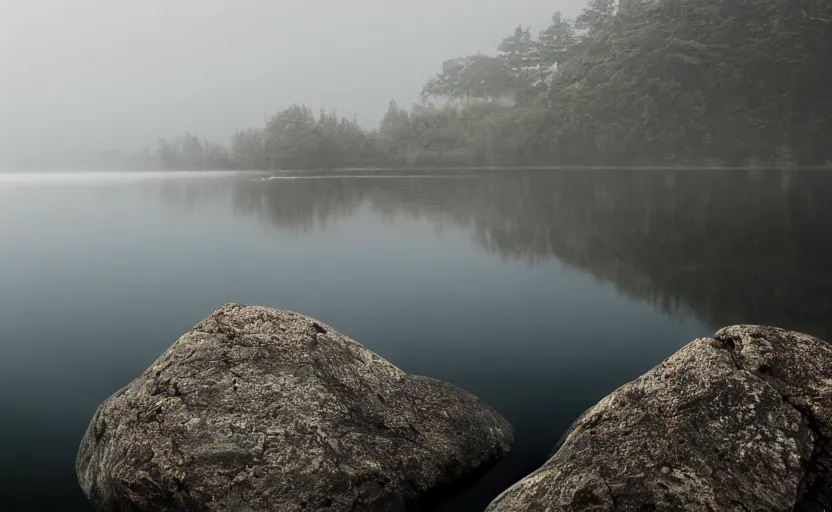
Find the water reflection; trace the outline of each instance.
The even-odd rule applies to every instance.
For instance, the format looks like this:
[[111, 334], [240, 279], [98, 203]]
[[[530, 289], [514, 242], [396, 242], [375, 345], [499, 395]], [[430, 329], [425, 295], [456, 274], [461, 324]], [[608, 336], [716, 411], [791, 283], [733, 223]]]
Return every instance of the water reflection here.
[[324, 228], [365, 208], [392, 222], [405, 216], [427, 219], [440, 229], [449, 224], [466, 228], [478, 246], [501, 257], [534, 263], [554, 257], [616, 286], [622, 293], [647, 301], [668, 314], [694, 313], [700, 320], [714, 327], [741, 322], [767, 323], [806, 331], [831, 339], [832, 239], [832, 203], [826, 191], [832, 186], [832, 175], [821, 171], [693, 171], [575, 170], [571, 171], [511, 171], [443, 177], [420, 176], [367, 178], [341, 177], [262, 180], [259, 176], [237, 179], [229, 191], [226, 184], [196, 180], [167, 182], [162, 196], [168, 201], [180, 201], [192, 208], [196, 198], [215, 201], [226, 193], [238, 215], [255, 215], [274, 228], [305, 233]]
[[[823, 172], [589, 171], [514, 171], [435, 176], [333, 177], [264, 180], [263, 174], [156, 173], [43, 176], [0, 175], [0, 283], [0, 349], [0, 387], [27, 392], [1, 395], [0, 408], [11, 419], [1, 432], [7, 463], [0, 466], [6, 510], [90, 510], [77, 486], [72, 466], [78, 443], [98, 403], [147, 367], [177, 337], [221, 303], [233, 301], [293, 308], [328, 321], [406, 371], [455, 383], [487, 401], [508, 418], [518, 431], [515, 445], [507, 460], [442, 512], [481, 511], [496, 494], [539, 466], [575, 417], [607, 393], [650, 368], [695, 336], [706, 335], [719, 325], [738, 322], [772, 323], [832, 338], [829, 297], [832, 207], [826, 193], [832, 178]], [[666, 317], [656, 310], [681, 316], [694, 315], [706, 323]]]

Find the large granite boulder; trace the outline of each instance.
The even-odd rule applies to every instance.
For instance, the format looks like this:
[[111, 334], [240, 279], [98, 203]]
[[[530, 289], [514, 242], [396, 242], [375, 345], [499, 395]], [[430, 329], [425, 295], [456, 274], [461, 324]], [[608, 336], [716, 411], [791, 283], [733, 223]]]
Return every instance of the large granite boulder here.
[[513, 440], [513, 429], [498, 413], [472, 395], [449, 384], [428, 378], [408, 375], [370, 351], [326, 325], [294, 312], [227, 304], [184, 335], [137, 379], [102, 403], [89, 426], [78, 453], [76, 469], [82, 489], [97, 511], [399, 511], [420, 509], [481, 472], [507, 452]]
[[720, 330], [714, 338], [694, 341], [645, 375], [613, 392], [576, 421], [553, 456], [539, 469], [500, 495], [488, 508], [489, 512], [656, 510], [737, 511], [832, 511], [832, 346], [802, 334], [767, 327], [737, 326]]

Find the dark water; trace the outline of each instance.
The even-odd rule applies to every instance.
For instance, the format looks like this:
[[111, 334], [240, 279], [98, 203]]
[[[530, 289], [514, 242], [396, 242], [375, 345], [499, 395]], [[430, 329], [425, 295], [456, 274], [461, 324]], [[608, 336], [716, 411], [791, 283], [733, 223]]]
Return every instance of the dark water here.
[[236, 302], [289, 308], [314, 316], [338, 328], [407, 371], [454, 382], [490, 403], [515, 425], [517, 442], [511, 455], [476, 486], [446, 506], [445, 511], [479, 511], [500, 491], [542, 463], [563, 431], [588, 405], [648, 369], [689, 341], [730, 323], [769, 323], [828, 337], [832, 329], [832, 199], [832, 174], [804, 171], [506, 171], [454, 176], [362, 177], [263, 180], [250, 174], [0, 176], [0, 418], [0, 510], [89, 510], [76, 484], [73, 466], [76, 448], [97, 404], [137, 375], [186, 330], [223, 303]]

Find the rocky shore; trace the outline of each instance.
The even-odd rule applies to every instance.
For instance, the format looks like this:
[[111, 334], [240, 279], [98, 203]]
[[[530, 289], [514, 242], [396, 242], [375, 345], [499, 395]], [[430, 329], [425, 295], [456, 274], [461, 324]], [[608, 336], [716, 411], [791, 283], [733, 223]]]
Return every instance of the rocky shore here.
[[[503, 417], [473, 395], [444, 382], [407, 374], [336, 330], [311, 318], [289, 311], [234, 305], [224, 306], [183, 336], [138, 378], [100, 405], [77, 453], [76, 469], [82, 489], [97, 511], [339, 511], [396, 512], [428, 510], [487, 471], [512, 447], [513, 429]], [[769, 327], [735, 326], [720, 330], [713, 338], [697, 339], [636, 380], [620, 387], [577, 419], [542, 467], [506, 490], [490, 504], [486, 512], [733, 510], [832, 511], [832, 346], [811, 336]]]
[[327, 325], [299, 314], [267, 308], [226, 305], [186, 333], [140, 376], [101, 404], [89, 426], [77, 455], [76, 470], [83, 491], [97, 511], [342, 511], [398, 511], [424, 509], [500, 459], [511, 447], [514, 432], [508, 422], [481, 400], [455, 386], [428, 378], [409, 375]]

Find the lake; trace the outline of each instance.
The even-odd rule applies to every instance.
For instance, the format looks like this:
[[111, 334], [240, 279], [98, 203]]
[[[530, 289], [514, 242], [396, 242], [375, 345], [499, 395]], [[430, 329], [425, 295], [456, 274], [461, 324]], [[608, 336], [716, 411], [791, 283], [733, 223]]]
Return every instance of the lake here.
[[0, 174], [0, 409], [2, 413], [0, 510], [90, 510], [76, 483], [74, 463], [77, 447], [97, 405], [140, 373], [190, 327], [226, 302], [283, 307], [315, 317], [342, 331], [406, 371], [452, 382], [487, 401], [516, 427], [516, 442], [510, 455], [476, 485], [445, 506], [442, 511], [481, 511], [496, 494], [544, 462], [559, 437], [577, 416], [615, 388], [645, 372], [691, 340], [733, 323], [767, 323], [830, 338], [832, 327], [832, 174], [822, 171], [488, 170], [442, 174], [428, 172], [285, 175], [274, 180], [257, 173], [104, 173]]

